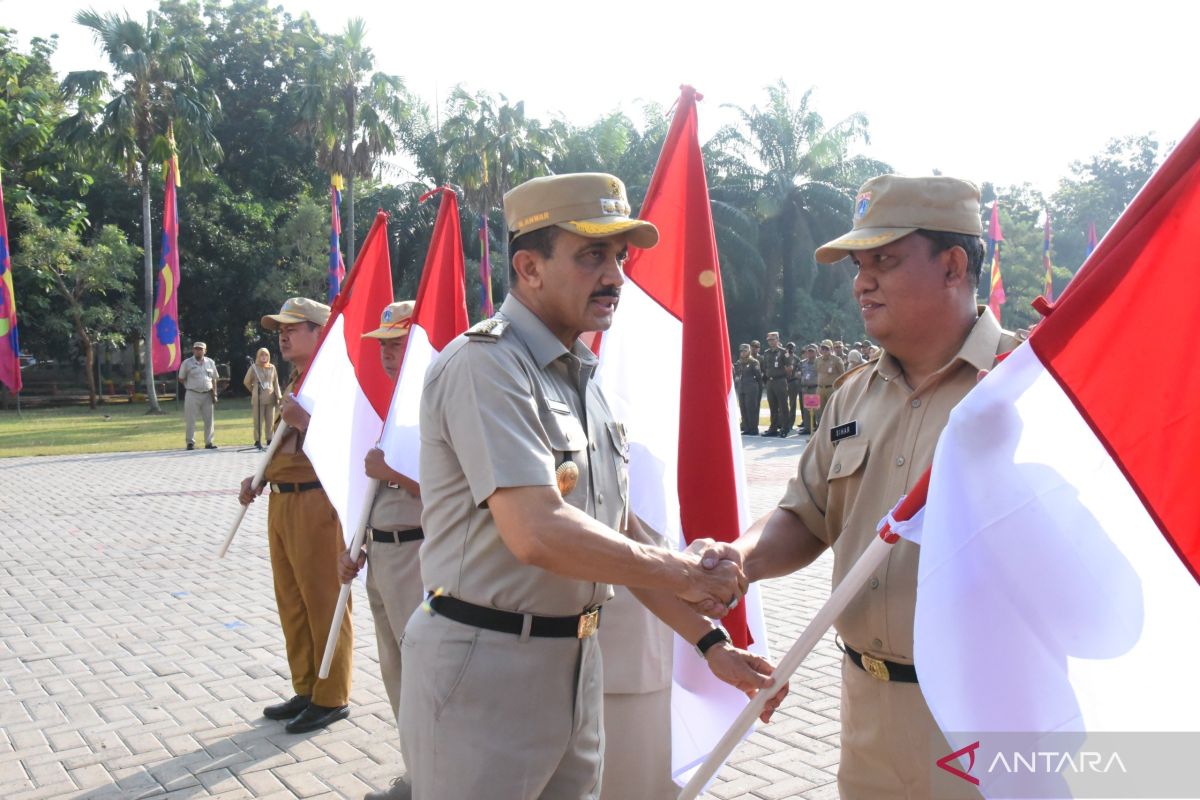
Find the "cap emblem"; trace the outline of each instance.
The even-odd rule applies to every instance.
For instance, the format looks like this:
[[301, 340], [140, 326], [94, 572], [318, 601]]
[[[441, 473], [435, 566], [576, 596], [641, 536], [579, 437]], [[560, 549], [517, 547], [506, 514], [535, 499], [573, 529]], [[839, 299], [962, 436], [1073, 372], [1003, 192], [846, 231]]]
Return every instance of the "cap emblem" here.
[[860, 220], [867, 212], [871, 199], [871, 192], [865, 192], [858, 195], [856, 199], [854, 214], [855, 221]]

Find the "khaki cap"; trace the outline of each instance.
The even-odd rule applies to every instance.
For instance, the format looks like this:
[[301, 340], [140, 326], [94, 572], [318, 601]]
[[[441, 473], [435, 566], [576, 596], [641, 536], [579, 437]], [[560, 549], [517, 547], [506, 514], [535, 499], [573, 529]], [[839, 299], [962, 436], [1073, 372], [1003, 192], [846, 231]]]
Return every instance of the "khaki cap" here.
[[380, 327], [373, 331], [363, 334], [363, 338], [385, 339], [394, 339], [403, 337], [409, 334], [415, 302], [411, 300], [393, 302], [385, 308], [381, 316]]
[[304, 297], [293, 297], [285, 301], [279, 313], [274, 315], [267, 315], [261, 318], [261, 326], [268, 330], [277, 330], [281, 324], [294, 324], [302, 322], [309, 322], [322, 326], [327, 322], [330, 314], [330, 307], [326, 305]]
[[820, 347], [832, 349], [834, 345], [833, 341], [829, 339], [821, 340]]
[[202, 341], [195, 341], [192, 345], [192, 349], [207, 349], [206, 343]]
[[511, 236], [516, 236], [553, 225], [588, 238], [603, 238], [624, 233], [629, 234], [629, 244], [645, 249], [656, 246], [659, 236], [657, 228], [651, 223], [633, 218], [624, 183], [614, 176], [602, 173], [579, 173], [536, 178], [525, 182], [506, 193], [503, 200], [505, 220]]
[[867, 181], [860, 189], [855, 201], [852, 231], [817, 248], [814, 259], [819, 263], [833, 263], [847, 256], [850, 251], [870, 249], [892, 242], [920, 229], [980, 236], [982, 232], [979, 189], [971, 182], [942, 176], [910, 178], [893, 175], [883, 175]]

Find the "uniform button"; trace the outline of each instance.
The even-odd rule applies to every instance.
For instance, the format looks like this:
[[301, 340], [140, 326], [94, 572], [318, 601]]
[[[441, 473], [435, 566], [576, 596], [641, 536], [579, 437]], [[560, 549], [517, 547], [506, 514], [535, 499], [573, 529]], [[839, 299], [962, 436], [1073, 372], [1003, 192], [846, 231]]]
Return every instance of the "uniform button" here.
[[904, 465], [905, 461], [904, 457], [902, 456], [901, 456], [896, 459], [896, 464], [898, 467]]
[[594, 440], [590, 445], [591, 449], [593, 452], [597, 451], [598, 446], [596, 442]]
[[873, 577], [870, 581], [870, 589], [878, 589], [880, 582], [877, 577]]
[[872, 642], [872, 646], [877, 649], [882, 647], [882, 641], [876, 637]]
[[834, 474], [840, 473], [841, 469], [841, 467], [840, 463], [834, 465], [833, 470]]
[[916, 398], [911, 401], [911, 406], [914, 408], [918, 408], [921, 406], [921, 402], [920, 398]]
[[603, 504], [604, 500], [603, 494], [602, 493], [597, 495], [597, 503], [599, 504]]

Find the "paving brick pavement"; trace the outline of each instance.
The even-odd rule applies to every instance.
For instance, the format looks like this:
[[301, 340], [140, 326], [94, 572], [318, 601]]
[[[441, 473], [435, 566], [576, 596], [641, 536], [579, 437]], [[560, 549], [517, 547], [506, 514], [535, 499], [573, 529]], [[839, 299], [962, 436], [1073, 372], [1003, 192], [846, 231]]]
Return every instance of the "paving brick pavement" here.
[[[142, 798], [360, 798], [367, 790], [384, 786], [400, 769], [399, 743], [379, 674], [365, 591], [355, 587], [355, 654], [351, 718], [326, 730], [294, 737], [260, 715], [263, 705], [291, 695], [267, 557], [265, 502], [253, 505], [225, 560], [214, 557], [236, 508], [235, 485], [256, 465], [257, 454], [224, 449], [214, 452], [164, 452], [0, 460], [0, 796], [6, 800]], [[710, 795], [725, 800], [836, 797], [840, 657], [828, 635], [792, 681], [792, 693], [773, 722], [754, 733], [720, 773]], [[830, 560], [825, 556], [802, 575], [765, 583], [763, 590], [771, 646], [776, 655], [788, 647], [828, 594]], [[772, 508], [793, 470], [804, 440], [748, 439], [745, 448], [751, 507], [756, 516]]]

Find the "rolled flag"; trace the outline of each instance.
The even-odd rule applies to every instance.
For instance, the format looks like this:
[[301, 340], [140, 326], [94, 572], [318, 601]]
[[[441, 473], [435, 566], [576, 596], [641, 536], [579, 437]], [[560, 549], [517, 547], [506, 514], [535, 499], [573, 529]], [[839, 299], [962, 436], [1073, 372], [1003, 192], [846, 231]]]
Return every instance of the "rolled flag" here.
[[441, 187], [422, 195], [420, 202], [439, 195], [440, 203], [416, 298], [411, 327], [401, 371], [390, 405], [380, 445], [391, 468], [419, 482], [419, 405], [426, 371], [441, 350], [468, 327], [465, 284], [465, 265], [456, 192], [448, 187]]
[[[600, 338], [598, 379], [615, 417], [627, 426], [630, 444], [630, 501], [633, 512], [670, 541], [684, 545], [696, 538], [735, 539], [749, 525], [737, 401], [734, 394], [720, 271], [703, 162], [697, 136], [696, 90], [684, 86], [639, 217], [657, 226], [661, 240], [653, 250], [632, 250], [626, 265], [626, 279], [614, 325]], [[746, 696], [714, 678], [690, 644], [676, 638], [672, 710], [672, 773], [678, 778], [686, 777], [705, 757], [746, 704]], [[760, 598], [754, 585], [744, 600], [723, 622], [735, 643], [766, 656]]]
[[390, 261], [387, 237], [387, 213], [378, 212], [356, 262], [333, 305], [317, 351], [301, 385], [296, 399], [311, 415], [303, 446], [332, 505], [337, 511], [345, 536], [352, 537], [363, 510], [368, 481], [363, 465], [366, 454], [379, 439], [393, 386], [381, 365], [379, 340], [362, 336], [377, 328], [383, 310], [393, 301]]
[[331, 230], [329, 256], [329, 264], [327, 278], [327, 303], [332, 305], [346, 276], [345, 264], [340, 247], [341, 226], [340, 217], [340, 208], [342, 199], [343, 179], [341, 175], [335, 173], [331, 177]]
[[157, 280], [157, 297], [153, 317], [152, 367], [154, 373], [177, 372], [181, 364], [180, 338], [178, 320], [178, 293], [180, 282], [180, 264], [178, 250], [178, 217], [177, 188], [179, 184], [178, 159], [174, 156], [166, 163], [162, 239]]
[[[1197, 788], [1191, 764], [1200, 735], [1200, 697], [1185, 666], [1200, 663], [1200, 640], [1190, 634], [1200, 613], [1200, 496], [1192, 485], [1200, 463], [1200, 360], [1172, 361], [1170, 378], [1145, 389], [1129, 384], [1128, 366], [1144, 357], [1143, 331], [1168, 341], [1185, 341], [1194, 327], [1195, 306], [1188, 291], [1200, 242], [1200, 130], [1199, 125], [1184, 138], [1111, 230], [1025, 344], [997, 367], [955, 408], [937, 446], [922, 528], [915, 627], [915, 660], [923, 694], [953, 750], [936, 763], [948, 791], [972, 783], [986, 797], [1183, 797]], [[1014, 768], [1015, 758], [1051, 752], [1071, 758], [1035, 759], [1033, 769]]]
[[482, 214], [480, 218], [480, 247], [481, 315], [485, 317], [491, 317], [494, 313], [494, 307], [491, 280], [490, 247], [488, 223], [486, 214]]
[[1001, 273], [1001, 253], [1003, 238], [998, 213], [998, 200], [993, 202], [987, 245], [987, 261], [990, 265], [988, 306], [998, 321], [1001, 319], [1001, 306], [1006, 302], [1006, 298]]
[[0, 382], [14, 394], [21, 392], [22, 384], [19, 360], [19, 342], [17, 312], [12, 277], [6, 218], [4, 207], [2, 182], [0, 182]]

